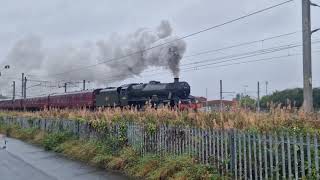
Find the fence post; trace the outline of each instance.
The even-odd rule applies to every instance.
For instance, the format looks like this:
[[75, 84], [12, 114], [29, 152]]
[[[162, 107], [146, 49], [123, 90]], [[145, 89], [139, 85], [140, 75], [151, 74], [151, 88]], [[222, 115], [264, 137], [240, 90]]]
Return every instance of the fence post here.
[[262, 169], [263, 171], [262, 166], [262, 152], [261, 154], [262, 150], [261, 141], [261, 136], [262, 135], [258, 134], [258, 145], [259, 153], [258, 151], [259, 155], [259, 176], [261, 180], [263, 178], [262, 173]]
[[308, 166], [308, 173], [309, 179], [312, 175], [311, 168], [312, 161], [311, 163], [311, 156], [310, 141], [310, 135], [308, 132], [306, 139], [307, 137], [307, 152]]
[[251, 144], [251, 135], [249, 132], [248, 137], [248, 152], [249, 156], [248, 154], [249, 160], [248, 159], [249, 165], [249, 174], [250, 180], [252, 180], [252, 151], [251, 147], [252, 149]]
[[206, 151], [204, 147], [206, 146], [204, 145], [205, 143], [206, 136], [204, 131], [205, 130], [201, 129], [201, 145], [202, 159], [202, 163], [206, 164], [205, 163], [205, 151]]
[[191, 150], [192, 143], [191, 142], [192, 138], [191, 140], [192, 131], [191, 127], [188, 127], [188, 142], [187, 140], [188, 144], [187, 147], [188, 145], [188, 154], [191, 156], [192, 155]]
[[272, 134], [267, 135], [269, 136], [269, 154], [270, 164], [269, 162], [270, 166], [270, 176], [272, 180], [273, 178], [274, 173], [273, 164], [273, 141]]
[[294, 155], [294, 167], [295, 175], [295, 179], [296, 179], [300, 178], [298, 176], [298, 168], [297, 153], [298, 150], [297, 147], [296, 135], [293, 136], [293, 141]]
[[300, 150], [301, 166], [301, 172], [302, 178], [305, 178], [305, 169], [304, 162], [305, 164], [304, 155], [304, 141], [303, 136], [302, 134], [298, 135], [300, 136]]
[[285, 153], [286, 155], [285, 151], [285, 147], [284, 144], [285, 146], [284, 135], [282, 131], [281, 136], [281, 150], [282, 166], [282, 179], [286, 179], [286, 170], [285, 155], [286, 157]]
[[221, 155], [221, 167], [224, 171], [224, 166], [225, 162], [224, 157], [224, 136], [223, 131], [225, 130], [221, 130], [220, 133], [220, 141]]
[[[228, 137], [229, 137], [227, 133], [227, 131], [225, 131], [224, 133], [224, 137], [225, 153], [225, 164], [226, 172], [228, 172], [229, 168], [228, 169], [230, 161], [228, 158], [229, 155], [228, 150]], [[233, 141], [236, 143], [236, 137]], [[229, 142], [232, 142], [230, 138]], [[231, 155], [231, 152], [230, 153]]]
[[[242, 141], [241, 136], [242, 138], [242, 132], [241, 132], [237, 134], [238, 138], [238, 147], [239, 151], [238, 149], [239, 155], [238, 154], [239, 158], [239, 164], [238, 162], [239, 166], [239, 179], [242, 179], [242, 163], [243, 165], [242, 158], [242, 148], [241, 143], [242, 145], [241, 139]], [[230, 143], [232, 144], [231, 141]]]
[[231, 157], [231, 171], [235, 172], [233, 174], [236, 180], [237, 178], [237, 173], [236, 158], [236, 152], [234, 144], [235, 142], [234, 140], [236, 136], [235, 137], [235, 132], [237, 131], [233, 130], [229, 132], [230, 134], [229, 133], [230, 141], [233, 143], [230, 143]]
[[216, 146], [217, 148], [216, 143], [216, 129], [213, 129], [213, 133], [212, 131], [213, 134], [212, 139], [213, 137], [212, 141], [213, 139], [213, 161], [214, 165], [217, 165], [217, 161], [215, 160], [217, 160], [216, 155], [216, 148], [217, 150]]
[[264, 167], [265, 175], [265, 179], [268, 179], [268, 163], [267, 154], [268, 156], [267, 151], [267, 137], [265, 133], [263, 136], [264, 155]]
[[257, 171], [258, 167], [257, 166], [257, 157], [256, 142], [256, 135], [254, 132], [253, 137], [253, 144], [254, 158], [254, 179], [257, 179], [257, 173], [258, 175]]
[[217, 130], [217, 164], [220, 170], [220, 151], [221, 147], [219, 146], [221, 146], [220, 141], [220, 130]]
[[279, 156], [278, 152], [279, 154], [278, 150], [279, 146], [278, 139], [278, 135], [276, 132], [275, 134], [274, 138], [275, 137], [274, 143], [275, 147], [274, 145], [275, 149], [275, 164], [276, 176], [276, 180], [279, 180], [279, 169], [280, 171], [279, 164]]
[[291, 162], [291, 150], [290, 137], [288, 133], [287, 134], [287, 144], [288, 158], [288, 175], [289, 179], [292, 179], [292, 169], [291, 165], [292, 167]]
[[319, 171], [319, 167], [318, 152], [318, 139], [316, 133], [314, 136], [314, 147], [315, 157], [315, 161], [316, 175], [317, 179], [320, 179]]
[[244, 144], [243, 142], [244, 152], [243, 151], [244, 155], [244, 174], [246, 180], [248, 176], [247, 165], [247, 150], [246, 152], [247, 146], [246, 137], [246, 133], [243, 133], [243, 140]]
[[207, 129], [205, 131], [205, 141], [206, 139], [205, 144], [205, 150], [206, 154], [205, 159], [205, 163], [208, 164], [209, 160], [209, 153], [210, 149], [209, 138], [210, 137], [209, 134], [210, 131]]
[[212, 156], [213, 152], [212, 154], [212, 130], [210, 127], [209, 132], [209, 138], [208, 136], [209, 140], [209, 145], [208, 154], [209, 152], [207, 159], [208, 157], [208, 161], [210, 165], [210, 160]]

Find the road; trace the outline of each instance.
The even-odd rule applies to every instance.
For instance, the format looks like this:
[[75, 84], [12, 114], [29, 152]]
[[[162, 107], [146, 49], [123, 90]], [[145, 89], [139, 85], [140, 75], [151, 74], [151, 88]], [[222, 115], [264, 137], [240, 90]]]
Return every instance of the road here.
[[108, 172], [105, 170], [94, 168], [79, 162], [67, 159], [56, 153], [52, 152], [48, 152], [38, 147], [22, 142], [22, 141], [10, 138], [6, 138], [7, 142], [6, 149], [2, 149], [4, 142], [4, 138], [3, 139], [0, 134], [0, 180], [24, 180], [28, 179], [37, 180], [74, 180], [72, 179], [81, 180], [124, 180], [128, 178], [121, 175], [117, 173]]

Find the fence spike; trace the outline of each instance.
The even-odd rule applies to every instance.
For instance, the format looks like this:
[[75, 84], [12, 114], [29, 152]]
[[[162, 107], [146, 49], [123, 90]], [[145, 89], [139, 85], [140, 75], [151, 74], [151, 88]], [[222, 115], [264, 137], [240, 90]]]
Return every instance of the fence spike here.
[[310, 140], [310, 134], [308, 133], [306, 137], [307, 139], [307, 152], [308, 166], [308, 176], [311, 177], [312, 175], [311, 167], [312, 163], [311, 159], [311, 155]]
[[268, 174], [268, 163], [267, 154], [268, 156], [267, 151], [267, 139], [266, 134], [263, 134], [263, 138], [264, 154], [264, 168], [265, 174], [264, 172], [265, 178], [265, 179], [269, 179]]
[[318, 141], [317, 134], [315, 134], [314, 137], [314, 150], [315, 156], [314, 154], [315, 159], [315, 163], [316, 177], [318, 180], [320, 179], [319, 168], [319, 163], [318, 148], [319, 148], [318, 145]]
[[297, 146], [296, 135], [294, 135], [293, 138], [293, 143], [294, 157], [294, 167], [295, 175], [295, 179], [296, 179], [300, 178], [298, 176], [298, 167], [297, 152], [298, 151]]
[[275, 166], [276, 176], [276, 180], [279, 180], [279, 168], [280, 170], [279, 165], [279, 154], [278, 150], [279, 148], [278, 137], [276, 133], [275, 132], [274, 140], [275, 156]]
[[258, 149], [259, 153], [258, 151], [259, 155], [259, 176], [261, 180], [263, 178], [262, 171], [263, 171], [262, 166], [262, 154], [261, 150], [262, 152], [261, 141], [261, 136], [262, 135], [258, 134], [258, 147], [259, 151]]
[[[242, 132], [241, 132], [236, 135], [238, 135], [238, 139], [239, 153], [239, 176], [241, 180], [242, 178], [242, 163], [243, 165], [242, 160], [242, 149], [241, 144], [242, 144], [241, 142], [242, 138], [241, 140], [242, 134]], [[236, 155], [237, 157], [237, 154]]]
[[288, 133], [287, 134], [287, 144], [288, 158], [288, 175], [289, 179], [292, 179], [292, 171], [291, 156], [291, 146], [290, 137]]

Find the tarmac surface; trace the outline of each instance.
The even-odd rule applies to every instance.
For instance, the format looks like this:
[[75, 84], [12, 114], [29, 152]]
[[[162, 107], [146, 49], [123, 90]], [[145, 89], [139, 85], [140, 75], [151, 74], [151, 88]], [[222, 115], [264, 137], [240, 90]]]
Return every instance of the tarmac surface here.
[[[128, 178], [120, 174], [100, 169], [95, 168], [79, 162], [67, 159], [56, 153], [52, 152], [45, 151], [41, 148], [22, 142], [22, 141], [10, 138], [4, 138], [0, 133], [0, 180], [76, 180], [124, 180]], [[7, 141], [5, 146], [5, 140]]]

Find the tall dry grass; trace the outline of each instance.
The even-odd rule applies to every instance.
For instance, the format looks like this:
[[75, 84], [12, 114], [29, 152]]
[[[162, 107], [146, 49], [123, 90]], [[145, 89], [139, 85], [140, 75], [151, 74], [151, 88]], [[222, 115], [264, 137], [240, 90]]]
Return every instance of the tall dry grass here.
[[143, 111], [139, 111], [133, 108], [129, 109], [112, 108], [108, 109], [99, 109], [95, 111], [91, 111], [87, 109], [74, 110], [72, 109], [53, 109], [33, 112], [21, 111], [1, 111], [0, 116], [17, 116], [37, 118], [64, 119], [68, 119], [84, 121], [88, 121], [93, 124], [108, 124], [116, 122], [128, 122], [159, 124], [168, 124], [188, 126], [193, 126], [205, 128], [221, 128], [228, 129], [232, 128], [241, 129], [247, 129], [263, 131], [268, 131], [276, 129], [309, 129], [320, 130], [320, 117], [319, 113], [308, 114], [289, 107], [282, 108], [278, 107], [273, 107], [269, 112], [261, 112], [259, 113], [238, 108], [225, 112], [182, 112], [165, 108], [154, 109], [149, 107]]

